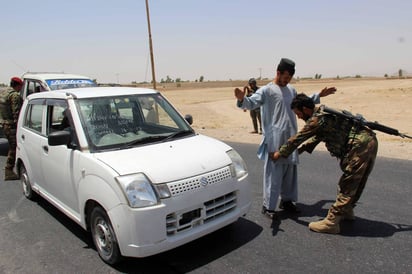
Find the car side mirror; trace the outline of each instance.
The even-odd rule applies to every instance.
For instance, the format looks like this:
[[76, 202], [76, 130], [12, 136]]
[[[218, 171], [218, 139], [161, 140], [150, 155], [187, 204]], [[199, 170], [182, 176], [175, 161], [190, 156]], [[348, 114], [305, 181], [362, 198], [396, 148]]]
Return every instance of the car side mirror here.
[[70, 143], [71, 139], [71, 133], [68, 131], [57, 131], [50, 133], [48, 137], [48, 145], [51, 146], [67, 145]]
[[193, 122], [193, 118], [192, 115], [188, 114], [186, 114], [184, 118], [185, 118], [186, 122], [187, 121], [191, 126]]

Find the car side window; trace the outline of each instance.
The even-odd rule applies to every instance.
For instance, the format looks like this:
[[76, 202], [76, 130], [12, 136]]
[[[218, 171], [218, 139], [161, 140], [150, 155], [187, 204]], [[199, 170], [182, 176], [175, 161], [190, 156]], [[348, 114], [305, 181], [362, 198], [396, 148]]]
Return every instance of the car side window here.
[[30, 102], [26, 110], [24, 122], [24, 127], [28, 128], [40, 134], [42, 133], [42, 120], [44, 105], [39, 101]]
[[46, 119], [47, 123], [46, 134], [48, 137], [50, 133], [57, 131], [66, 131], [70, 133], [71, 137], [70, 143], [68, 144], [68, 148], [74, 149], [78, 148], [78, 141], [76, 133], [68, 107], [67, 101], [59, 99], [49, 99], [46, 101], [47, 109]]
[[27, 96], [33, 93], [35, 93], [35, 82], [31, 81], [29, 81], [27, 87]]
[[23, 97], [24, 98], [30, 95], [31, 94], [41, 92], [46, 90], [45, 88], [40, 81], [38, 81], [26, 79], [25, 81], [27, 82], [26, 87], [25, 85], [25, 90], [23, 93], [26, 95], [22, 95]]
[[48, 100], [47, 103], [47, 127], [46, 134], [48, 135], [52, 132], [60, 130], [63, 130], [69, 127], [68, 119], [65, 115], [65, 111], [67, 108], [67, 104], [65, 100]]

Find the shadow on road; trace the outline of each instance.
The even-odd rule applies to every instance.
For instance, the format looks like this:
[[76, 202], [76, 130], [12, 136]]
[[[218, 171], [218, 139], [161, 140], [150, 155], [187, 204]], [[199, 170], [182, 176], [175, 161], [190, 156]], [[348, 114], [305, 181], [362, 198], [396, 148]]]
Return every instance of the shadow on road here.
[[[185, 273], [198, 268], [211, 262], [237, 249], [256, 238], [262, 232], [263, 228], [255, 223], [241, 217], [237, 222], [199, 239], [177, 248], [160, 254], [144, 258], [127, 258], [119, 264], [113, 267], [117, 270], [123, 273], [136, 273], [136, 269], [140, 273], [177, 273]], [[81, 240], [85, 244], [83, 248], [91, 248], [96, 250], [92, 241], [90, 234], [85, 231], [77, 224], [44, 199], [39, 196], [35, 202], [40, 206]]]
[[[367, 237], [371, 238], [378, 237], [380, 238], [393, 236], [395, 233], [407, 231], [412, 231], [412, 224], [400, 224], [388, 223], [380, 221], [364, 219], [365, 218], [356, 217], [355, 221], [342, 221], [340, 225], [341, 229], [340, 235], [348, 237]], [[298, 204], [298, 206], [301, 210], [301, 213], [295, 215], [282, 211], [278, 212], [277, 218], [273, 219], [271, 226], [273, 236], [277, 235], [282, 221], [288, 219], [294, 220], [297, 223], [307, 227], [309, 222], [301, 219], [307, 217], [320, 217], [317, 219], [310, 220], [315, 221], [323, 219], [327, 215], [328, 209], [322, 208], [327, 204], [334, 203], [334, 200], [322, 200], [312, 205]]]
[[263, 228], [255, 223], [241, 217], [238, 221], [226, 227], [187, 244], [169, 251], [160, 254], [145, 258], [137, 259], [131, 258], [114, 267], [119, 271], [125, 273], [135, 273], [137, 269], [141, 273], [186, 273], [205, 265], [226, 255], [246, 244], [254, 239], [262, 232]]
[[387, 223], [380, 221], [371, 220], [360, 218], [356, 218], [356, 220], [351, 222], [341, 222], [341, 235], [351, 237], [371, 237], [369, 238], [378, 237], [380, 238], [385, 237], [389, 237], [394, 235], [395, 233], [408, 231], [412, 231], [412, 225], [402, 224]]
[[92, 241], [91, 237], [83, 228], [73, 221], [58, 209], [46, 200], [42, 198], [37, 196], [35, 202], [36, 200], [37, 204], [50, 214], [55, 219], [65, 227], [77, 237], [85, 243], [85, 246], [82, 248], [91, 248], [95, 249], [94, 245]]
[[4, 138], [0, 138], [0, 156], [7, 156], [8, 152], [8, 140]]

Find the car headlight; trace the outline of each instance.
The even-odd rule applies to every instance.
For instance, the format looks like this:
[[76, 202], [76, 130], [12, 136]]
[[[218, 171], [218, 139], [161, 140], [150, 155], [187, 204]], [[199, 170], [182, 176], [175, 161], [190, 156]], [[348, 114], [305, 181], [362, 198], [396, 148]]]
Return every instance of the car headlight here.
[[116, 178], [117, 182], [119, 183], [123, 190], [128, 200], [130, 207], [137, 208], [151, 206], [158, 204], [159, 201], [155, 191], [151, 183], [147, 177], [142, 173], [134, 174], [124, 176], [120, 176]]
[[248, 173], [246, 165], [244, 161], [240, 155], [234, 150], [232, 149], [227, 152], [228, 155], [231, 159], [232, 161], [232, 165], [231, 163], [230, 168], [232, 175], [232, 177], [236, 177], [238, 179], [247, 176]]

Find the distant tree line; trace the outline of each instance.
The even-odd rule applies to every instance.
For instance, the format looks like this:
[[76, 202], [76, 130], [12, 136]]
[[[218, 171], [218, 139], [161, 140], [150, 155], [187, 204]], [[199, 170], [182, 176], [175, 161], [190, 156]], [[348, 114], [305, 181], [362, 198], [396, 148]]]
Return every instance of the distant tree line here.
[[[192, 82], [189, 80], [183, 80], [179, 77], [178, 77], [174, 79], [167, 75], [166, 78], [167, 79], [161, 78], [160, 83], [177, 83], [177, 84], [185, 82]], [[319, 73], [315, 73], [314, 77], [301, 77], [297, 76], [297, 80], [315, 79], [318, 80], [322, 79], [323, 75]], [[353, 76], [342, 76], [338, 75], [334, 78], [338, 80], [344, 78], [362, 78], [361, 74], [357, 74]], [[405, 70], [399, 69], [397, 73], [398, 78], [408, 77], [408, 76]], [[204, 82], [204, 77], [203, 75], [196, 79], [195, 78], [194, 82]], [[152, 83], [152, 81], [148, 82], [146, 81], [138, 83], [135, 81], [133, 81], [132, 84], [145, 84]], [[261, 77], [256, 77], [256, 79], [261, 80], [266, 80], [269, 78], [265, 78], [261, 79]], [[388, 74], [384, 74], [385, 79], [386, 78], [390, 77]], [[0, 83], [0, 87], [5, 86], [7, 85]], [[396, 76], [393, 73], [391, 77], [392, 77]], [[231, 79], [229, 79], [229, 81], [234, 81]]]
[[[167, 79], [163, 79], [163, 77], [160, 81], [160, 83], [172, 83], [177, 82], [175, 83], [185, 82], [179, 77], [175, 79], [172, 79], [168, 74], [166, 78]], [[200, 76], [199, 79], [195, 79], [195, 82], [203, 82], [204, 80], [204, 76]]]

